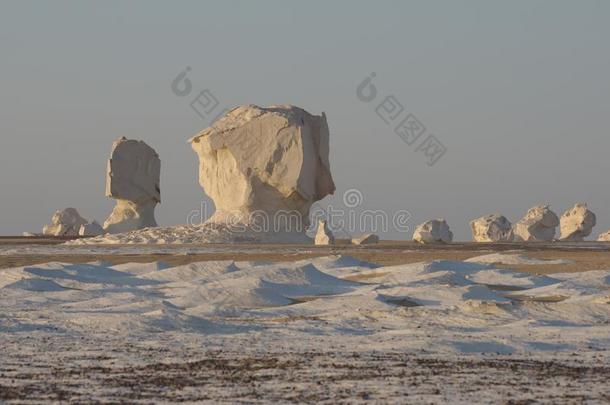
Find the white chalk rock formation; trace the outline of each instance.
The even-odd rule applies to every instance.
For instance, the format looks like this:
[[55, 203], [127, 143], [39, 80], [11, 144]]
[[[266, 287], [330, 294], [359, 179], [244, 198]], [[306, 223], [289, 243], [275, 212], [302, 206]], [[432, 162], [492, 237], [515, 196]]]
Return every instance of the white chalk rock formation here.
[[445, 219], [432, 219], [434, 220], [429, 220], [417, 226], [413, 235], [413, 240], [420, 243], [450, 243], [453, 239], [453, 235]]
[[43, 236], [43, 234], [41, 233], [36, 233], [25, 231], [23, 233], [22, 231], [22, 236], [25, 237], [36, 237]]
[[491, 214], [472, 220], [470, 224], [473, 240], [477, 242], [504, 242], [513, 240], [512, 226], [509, 220], [505, 217], [499, 214]]
[[105, 233], [103, 228], [98, 222], [94, 220], [93, 222], [89, 222], [80, 226], [79, 233], [80, 236], [95, 236], [102, 235]]
[[597, 237], [597, 241], [603, 241], [605, 242], [610, 241], [610, 230], [607, 231], [601, 234]]
[[81, 225], [86, 224], [87, 220], [81, 217], [77, 210], [74, 208], [65, 208], [65, 209], [56, 211], [52, 218], [51, 224], [43, 226], [43, 235], [58, 236], [78, 236]]
[[261, 221], [266, 221], [274, 225], [268, 232], [268, 240], [289, 241], [304, 241], [309, 239], [304, 234], [309, 222], [308, 213], [313, 203], [334, 192], [335, 186], [330, 172], [329, 155], [329, 130], [324, 112], [321, 116], [312, 115], [300, 108], [288, 105], [274, 106], [263, 108], [253, 105], [235, 107], [210, 127], [204, 130], [189, 140], [199, 159], [199, 180], [201, 185], [214, 202], [216, 211], [206, 223], [242, 225], [247, 228]]
[[357, 245], [361, 245], [376, 244], [380, 241], [378, 235], [374, 234], [366, 234], [359, 237], [355, 238], [352, 239], [352, 244]]
[[555, 213], [549, 209], [549, 205], [539, 205], [529, 209], [524, 217], [513, 226], [514, 241], [550, 241], [554, 239], [555, 235], [555, 229], [559, 224], [559, 219]]
[[332, 245], [335, 241], [334, 236], [329, 228], [326, 220], [319, 220], [317, 230], [314, 241], [316, 245]]
[[130, 140], [123, 137], [114, 143], [108, 163], [106, 181], [106, 196], [116, 199], [117, 203], [112, 212], [104, 223], [104, 230], [109, 233], [120, 233], [150, 227], [156, 227], [157, 225], [154, 215], [155, 206], [160, 202], [160, 160], [156, 151], [142, 141]]
[[565, 241], [582, 241], [587, 236], [591, 234], [592, 230], [596, 223], [596, 215], [588, 209], [586, 204], [577, 203], [572, 207], [564, 212], [560, 219], [560, 240]]

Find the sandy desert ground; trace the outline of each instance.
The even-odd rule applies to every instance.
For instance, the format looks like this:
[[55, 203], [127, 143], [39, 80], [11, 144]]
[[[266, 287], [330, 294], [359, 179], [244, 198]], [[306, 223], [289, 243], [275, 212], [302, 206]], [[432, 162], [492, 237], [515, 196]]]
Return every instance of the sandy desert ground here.
[[518, 243], [478, 243], [466, 242], [460, 243], [424, 245], [408, 241], [384, 241], [378, 244], [358, 246], [350, 245], [347, 240], [339, 240], [335, 246], [328, 247], [309, 245], [269, 244], [259, 245], [241, 244], [155, 245], [62, 246], [63, 242], [74, 239], [73, 237], [0, 237], [0, 269], [56, 261], [67, 261], [73, 263], [83, 263], [100, 260], [115, 264], [134, 262], [148, 263], [154, 261], [162, 261], [175, 266], [202, 261], [217, 260], [256, 261], [290, 261], [330, 255], [346, 255], [381, 265], [394, 265], [435, 260], [464, 260], [474, 256], [497, 252], [516, 252], [525, 253], [530, 257], [542, 259], [567, 259], [565, 264], [548, 264], [534, 268], [513, 263], [511, 268], [527, 272], [563, 272], [610, 269], [610, 242], [540, 242]]
[[69, 402], [90, 403], [141, 403], [185, 401], [220, 403], [318, 402], [323, 403], [609, 403], [607, 381], [610, 376], [610, 243], [503, 244], [456, 243], [438, 246], [415, 245], [409, 242], [391, 242], [359, 247], [343, 245], [328, 248], [300, 245], [64, 246], [61, 239], [4, 238], [0, 246], [0, 347], [0, 401], [11, 403]]

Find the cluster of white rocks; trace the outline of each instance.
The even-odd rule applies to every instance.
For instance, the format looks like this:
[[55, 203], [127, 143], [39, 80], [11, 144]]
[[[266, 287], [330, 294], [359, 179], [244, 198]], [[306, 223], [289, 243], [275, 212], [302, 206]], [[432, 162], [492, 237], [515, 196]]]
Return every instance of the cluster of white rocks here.
[[119, 233], [157, 226], [154, 216], [155, 205], [160, 202], [160, 160], [158, 155], [152, 148], [142, 141], [130, 140], [122, 137], [113, 144], [110, 158], [107, 165], [106, 180], [106, 195], [117, 200], [117, 204], [102, 226], [95, 220], [89, 222], [81, 216], [75, 208], [68, 208], [58, 211], [53, 215], [51, 224], [43, 227], [43, 235], [58, 236], [94, 236], [109, 233]]
[[[199, 182], [215, 205], [216, 211], [206, 222], [187, 234], [201, 233], [203, 241], [310, 242], [304, 231], [309, 224], [309, 212], [312, 204], [335, 192], [329, 161], [329, 130], [325, 114], [313, 115], [296, 106], [282, 105], [263, 108], [255, 105], [235, 107], [213, 124], [188, 140], [199, 159]], [[43, 234], [69, 236], [131, 233], [129, 237], [138, 239], [132, 232], [157, 226], [153, 211], [160, 200], [160, 158], [154, 150], [142, 141], [130, 140], [122, 137], [113, 144], [106, 175], [106, 195], [117, 200], [115, 208], [101, 227], [96, 221], [88, 222], [73, 207], [56, 212], [50, 225], [44, 227]], [[491, 214], [472, 220], [469, 225], [475, 242], [555, 241], [556, 227], [560, 227], [559, 241], [581, 241], [591, 233], [597, 219], [585, 204], [576, 204], [559, 218], [547, 205], [538, 205], [528, 210], [524, 217], [514, 224], [501, 214]], [[421, 243], [451, 243], [454, 237], [445, 219], [433, 219], [416, 226], [412, 240]], [[333, 245], [335, 240], [327, 221], [320, 220], [314, 239], [315, 245]], [[379, 243], [379, 237], [373, 233], [352, 238], [351, 243], [357, 245]], [[263, 225], [273, 223], [273, 229], [253, 231]], [[598, 240], [610, 240], [609, 231], [599, 236]], [[107, 239], [98, 239], [98, 244], [109, 239], [121, 241], [120, 236]]]
[[552, 241], [556, 239], [556, 227], [560, 227], [559, 241], [581, 241], [590, 234], [596, 223], [596, 215], [588, 209], [586, 204], [578, 203], [565, 211], [560, 218], [546, 205], [538, 205], [529, 209], [523, 218], [512, 226], [506, 218], [498, 214], [494, 214], [479, 218], [471, 221], [472, 239], [477, 242], [494, 242], [523, 241], [527, 242], [546, 241]]
[[[560, 218], [546, 205], [538, 205], [529, 209], [522, 219], [513, 225], [505, 216], [498, 214], [491, 214], [475, 219], [470, 222], [472, 237], [475, 242], [525, 242], [548, 241], [556, 240], [556, 227], [560, 227], [559, 241], [581, 241], [591, 234], [592, 230], [596, 223], [596, 215], [590, 211], [585, 203], [578, 203], [565, 211]], [[447, 223], [444, 219], [433, 219], [425, 222], [417, 226], [413, 235], [413, 240], [420, 243], [448, 243], [452, 241], [452, 234]], [[598, 236], [598, 241], [610, 241], [610, 231]]]
[[[216, 210], [206, 222], [181, 231], [191, 236], [200, 233], [202, 241], [230, 241], [303, 243], [312, 241], [306, 234], [309, 223], [309, 212], [312, 204], [335, 191], [329, 163], [329, 130], [325, 114], [313, 115], [302, 109], [291, 105], [281, 105], [262, 108], [254, 104], [233, 108], [212, 125], [191, 138], [189, 142], [199, 158], [199, 181], [206, 194], [213, 200]], [[140, 240], [136, 233], [140, 232], [145, 241], [151, 227], [155, 227], [154, 208], [160, 202], [159, 185], [160, 163], [156, 152], [143, 143], [121, 139], [115, 143], [108, 166], [106, 195], [117, 199], [117, 205], [104, 224], [104, 231], [112, 235], [92, 238], [91, 243], [120, 243], [122, 234], [128, 240]], [[323, 225], [317, 242], [330, 244], [335, 241], [327, 226]]]

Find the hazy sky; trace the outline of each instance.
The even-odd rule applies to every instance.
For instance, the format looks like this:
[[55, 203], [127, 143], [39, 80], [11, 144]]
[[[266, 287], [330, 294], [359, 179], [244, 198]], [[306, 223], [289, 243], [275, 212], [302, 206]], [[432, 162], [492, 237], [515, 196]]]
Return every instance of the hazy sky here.
[[[413, 225], [433, 217], [446, 217], [458, 239], [470, 239], [469, 219], [497, 211], [516, 222], [530, 206], [547, 201], [559, 215], [574, 202], [585, 201], [599, 218], [593, 236], [610, 228], [610, 188], [607, 183], [610, 170], [610, 2], [606, 1], [305, 1], [277, 1], [159, 2], [148, 1], [50, 2], [18, 1], [0, 3], [1, 86], [0, 91], [0, 235], [40, 230], [56, 209], [74, 205], [85, 217], [104, 221], [115, 203], [104, 196], [105, 167], [112, 142], [120, 136], [144, 140], [156, 149], [162, 159], [162, 203], [156, 210], [160, 225], [182, 224], [191, 210], [198, 209], [205, 195], [197, 180], [197, 156], [185, 141], [210, 123], [188, 105], [199, 90], [210, 89], [222, 106], [294, 104], [316, 114], [326, 111], [331, 134], [331, 166], [338, 192], [326, 201], [340, 206], [344, 190], [355, 188], [363, 193], [361, 208], [410, 211]], [[448, 148], [446, 154], [431, 168], [423, 154], [401, 140], [375, 113], [376, 105], [391, 94]], [[171, 81], [189, 65], [194, 94], [180, 98], [171, 92]], [[356, 98], [356, 87], [373, 71], [378, 98], [367, 104]], [[411, 238], [411, 234], [389, 232], [385, 238]]]

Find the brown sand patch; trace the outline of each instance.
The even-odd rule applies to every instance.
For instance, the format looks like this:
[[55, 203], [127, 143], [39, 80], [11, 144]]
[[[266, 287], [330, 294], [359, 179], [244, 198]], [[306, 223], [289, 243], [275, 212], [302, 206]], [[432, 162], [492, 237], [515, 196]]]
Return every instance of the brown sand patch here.
[[[330, 247], [324, 247], [308, 245], [250, 245], [244, 244], [234, 245], [206, 245], [220, 248], [227, 251], [192, 254], [145, 254], [22, 254], [0, 255], [0, 268], [6, 268], [44, 263], [54, 261], [76, 263], [82, 263], [101, 260], [116, 264], [131, 262], [145, 262], [162, 261], [172, 265], [181, 265], [200, 261], [221, 260], [250, 261], [292, 261], [331, 255], [345, 255], [381, 265], [394, 265], [436, 260], [463, 260], [476, 256], [499, 252], [509, 254], [516, 253], [539, 259], [565, 259], [571, 262], [564, 264], [509, 265], [496, 265], [501, 268], [509, 268], [533, 274], [547, 274], [559, 272], [577, 272], [581, 271], [610, 269], [610, 244], [591, 242], [565, 244], [560, 242], [552, 243], [455, 243], [444, 245], [422, 245], [411, 242], [385, 241], [377, 245], [359, 246], [340, 244]], [[12, 246], [17, 249], [25, 245], [50, 245], [64, 242], [65, 238], [6, 238], [0, 238], [0, 246]], [[354, 281], [364, 281], [377, 275], [349, 276]], [[205, 245], [188, 245], [192, 247], [201, 247]], [[170, 249], [176, 245], [165, 245]]]

